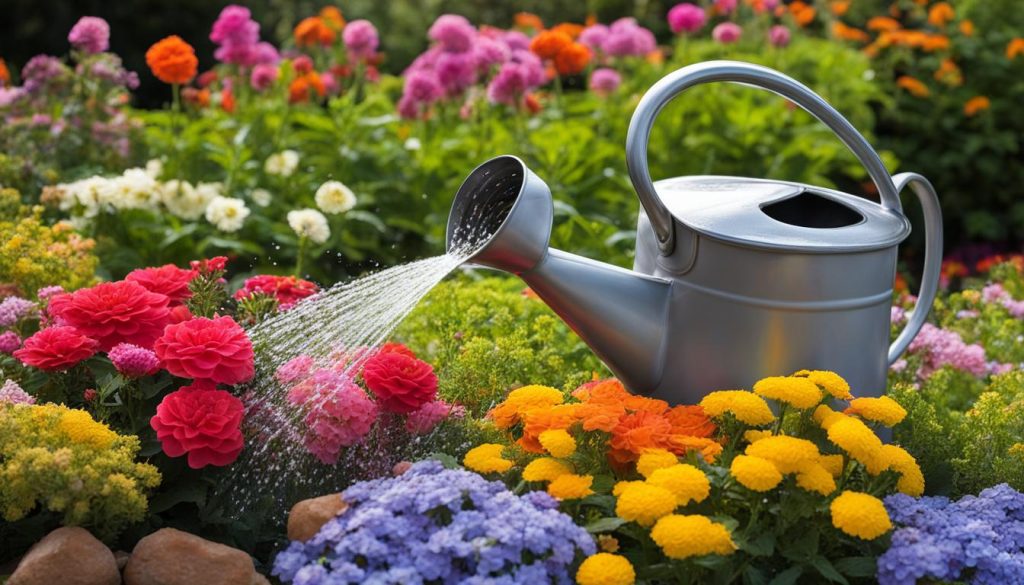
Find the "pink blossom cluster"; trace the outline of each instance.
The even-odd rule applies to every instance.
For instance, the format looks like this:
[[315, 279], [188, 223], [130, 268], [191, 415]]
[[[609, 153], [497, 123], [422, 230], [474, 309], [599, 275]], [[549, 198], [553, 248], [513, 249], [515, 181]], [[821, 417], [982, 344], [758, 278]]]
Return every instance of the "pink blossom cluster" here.
[[643, 57], [656, 50], [657, 46], [655, 37], [651, 31], [639, 25], [633, 17], [625, 17], [614, 21], [611, 25], [593, 24], [582, 31], [579, 38], [579, 42], [587, 46], [596, 53], [611, 57]]
[[450, 404], [441, 399], [437, 399], [422, 406], [408, 415], [406, 421], [406, 428], [409, 433], [417, 435], [429, 433], [441, 422], [450, 417], [461, 418], [465, 416], [466, 410], [464, 406]]
[[90, 54], [105, 52], [109, 47], [110, 30], [109, 25], [104, 19], [98, 17], [84, 16], [78, 20], [69, 33], [68, 40], [74, 48]]
[[[707, 24], [709, 12], [691, 2], [683, 2], [672, 7], [667, 14], [667, 23], [674, 34], [692, 34], [700, 30]], [[724, 21], [716, 25], [712, 31], [712, 38], [719, 43], [726, 44], [736, 43], [742, 37], [743, 29], [739, 24], [731, 21]], [[768, 29], [767, 39], [770, 44], [777, 47], [785, 47], [791, 42], [791, 30], [782, 24], [775, 24]], [[736, 11], [738, 0], [715, 0], [709, 13], [727, 17]], [[763, 0], [753, 6], [756, 12], [772, 12], [780, 4], [779, 0]]]
[[379, 36], [376, 27], [367, 20], [360, 19], [352, 21], [345, 26], [342, 36], [347, 51], [350, 58], [356, 61], [365, 61], [375, 56], [379, 43]]
[[287, 396], [289, 402], [304, 409], [305, 413], [303, 420], [305, 427], [304, 443], [309, 452], [326, 464], [336, 464], [343, 448], [360, 443], [371, 430], [378, 414], [377, 404], [345, 373], [327, 369], [319, 369], [290, 389]]
[[209, 39], [218, 45], [214, 55], [219, 62], [251, 67], [261, 64], [276, 64], [279, 60], [278, 50], [267, 42], [261, 42], [259, 33], [260, 25], [252, 19], [250, 9], [237, 5], [227, 5], [213, 24]]
[[0, 388], [0, 404], [6, 403], [13, 404], [26, 404], [30, 405], [35, 403], [35, 398], [23, 390], [21, 386], [8, 378]]
[[984, 348], [979, 344], [966, 344], [958, 333], [926, 323], [909, 346], [908, 352], [922, 356], [922, 365], [917, 374], [920, 379], [927, 379], [936, 371], [947, 365], [959, 370], [967, 372], [979, 377], [985, 376], [991, 372], [990, 364], [986, 360]]
[[982, 291], [982, 300], [987, 303], [996, 303], [1004, 307], [1010, 314], [1016, 318], [1024, 318], [1024, 301], [1015, 300], [1001, 284], [996, 283], [985, 286]]
[[138, 378], [155, 374], [161, 367], [159, 359], [153, 351], [130, 343], [119, 343], [110, 349], [108, 356], [117, 371], [128, 378]]

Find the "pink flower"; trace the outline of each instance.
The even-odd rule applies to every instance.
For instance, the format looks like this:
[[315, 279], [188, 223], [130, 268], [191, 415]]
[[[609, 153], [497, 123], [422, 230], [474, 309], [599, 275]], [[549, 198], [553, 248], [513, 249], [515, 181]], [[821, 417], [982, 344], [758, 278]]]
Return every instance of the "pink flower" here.
[[4, 403], [15, 404], [26, 404], [28, 405], [35, 404], [35, 398], [24, 391], [22, 387], [13, 380], [7, 379], [0, 388], [0, 404]]
[[23, 347], [13, 353], [14, 357], [26, 365], [49, 371], [64, 370], [94, 355], [97, 348], [96, 341], [79, 333], [74, 327], [66, 326], [56, 326], [40, 330], [25, 341]]
[[986, 285], [982, 290], [982, 300], [986, 303], [1001, 303], [1006, 300], [1011, 298], [1009, 294], [1002, 285], [998, 283]]
[[304, 55], [299, 55], [292, 60], [292, 67], [297, 74], [304, 74], [312, 72], [314, 68], [314, 64], [311, 57]]
[[165, 453], [172, 458], [187, 454], [189, 467], [199, 469], [208, 465], [223, 466], [230, 464], [239, 456], [244, 444], [241, 428], [244, 406], [238, 398], [223, 390], [214, 389], [204, 384], [194, 383], [165, 396], [157, 407], [155, 416], [151, 418], [150, 425], [155, 431]]
[[578, 41], [594, 51], [602, 50], [603, 45], [610, 32], [609, 28], [602, 24], [594, 24], [584, 29], [580, 35]]
[[927, 379], [936, 371], [947, 365], [980, 377], [988, 373], [988, 365], [986, 361], [984, 348], [978, 344], [966, 344], [957, 332], [939, 328], [927, 322], [911, 343], [908, 349], [909, 353], [921, 355], [923, 363], [918, 373], [919, 378]]
[[288, 401], [307, 411], [303, 421], [305, 425], [305, 445], [308, 451], [325, 464], [336, 464], [343, 448], [357, 444], [370, 432], [378, 414], [377, 405], [345, 373], [322, 369], [291, 389], [288, 394]]
[[257, 45], [259, 41], [259, 24], [252, 19], [249, 9], [238, 5], [229, 5], [223, 9], [214, 24], [209, 38], [220, 46], [215, 52], [215, 58], [222, 62], [250, 66], [260, 62], [260, 50]]
[[507, 31], [502, 35], [502, 39], [508, 47], [510, 51], [514, 51], [518, 50], [527, 51], [529, 50], [530, 38], [525, 34], [519, 31]]
[[742, 33], [742, 28], [738, 25], [732, 22], [724, 22], [716, 25], [712, 32], [712, 36], [715, 41], [725, 44], [729, 44], [738, 41]]
[[609, 34], [602, 45], [602, 49], [608, 56], [644, 56], [656, 49], [656, 41], [651, 31], [638, 25], [634, 18], [622, 18], [612, 23], [609, 29]]
[[714, 6], [717, 11], [722, 14], [728, 14], [736, 10], [737, 4], [737, 0], [714, 0]]
[[383, 409], [389, 412], [407, 414], [416, 410], [426, 403], [433, 401], [436, 397], [438, 381], [431, 365], [406, 354], [395, 352], [379, 352], [364, 363], [362, 376], [364, 381]]
[[435, 69], [438, 79], [448, 96], [458, 95], [476, 82], [477, 76], [476, 64], [471, 53], [463, 53], [445, 52], [438, 57]]
[[474, 58], [478, 71], [482, 73], [489, 71], [492, 66], [503, 63], [509, 59], [511, 51], [505, 43], [490, 38], [480, 37], [473, 48]]
[[487, 95], [490, 102], [515, 106], [519, 103], [529, 88], [528, 73], [522, 64], [507, 61], [487, 86]]
[[608, 68], [600, 68], [593, 71], [589, 84], [590, 89], [599, 95], [608, 95], [615, 92], [621, 83], [621, 77], [615, 70]]
[[308, 376], [315, 363], [312, 357], [303, 354], [295, 357], [278, 367], [275, 372], [274, 376], [276, 380], [282, 384], [290, 384]]
[[0, 335], [0, 353], [7, 354], [9, 355], [21, 347], [22, 339], [13, 331], [6, 331]]
[[197, 271], [181, 269], [171, 263], [163, 266], [132, 270], [124, 279], [136, 282], [151, 292], [166, 295], [170, 300], [172, 305], [177, 305], [190, 297], [192, 293], [189, 288], [189, 283], [198, 275]]
[[151, 292], [137, 282], [126, 280], [99, 284], [93, 287], [57, 296], [50, 300], [48, 312], [60, 322], [73, 326], [83, 334], [97, 340], [100, 349], [106, 351], [119, 343], [126, 342], [149, 348], [161, 334], [169, 321], [169, 299], [166, 295]]
[[466, 52], [470, 50], [477, 35], [477, 31], [469, 21], [463, 16], [451, 14], [446, 14], [438, 17], [428, 32], [428, 38], [438, 42], [445, 51], [459, 53]]
[[41, 288], [37, 291], [37, 296], [40, 301], [45, 301], [61, 293], [65, 292], [62, 286], [58, 285], [54, 285]]
[[103, 18], [86, 16], [79, 19], [68, 34], [68, 41], [77, 49], [92, 54], [104, 52], [109, 48], [110, 29], [108, 24]]
[[691, 3], [680, 3], [671, 8], [667, 16], [667, 20], [671, 30], [677, 34], [682, 32], [689, 33], [695, 32], [699, 30], [706, 24], [707, 18], [705, 11], [700, 7]]
[[163, 334], [154, 344], [154, 352], [170, 373], [176, 376], [209, 381], [214, 383], [233, 384], [249, 381], [254, 376], [254, 354], [252, 345], [244, 330], [230, 317], [225, 316], [212, 319], [199, 318], [167, 326]]
[[458, 405], [453, 405], [439, 399], [423, 405], [418, 409], [408, 414], [406, 421], [406, 428], [409, 433], [417, 435], [429, 433], [438, 424], [450, 416], [457, 418], [465, 417], [465, 407]]
[[768, 35], [769, 41], [773, 46], [780, 47], [786, 47], [790, 42], [791, 38], [791, 34], [788, 28], [783, 25], [775, 25], [770, 28]]
[[377, 50], [379, 43], [379, 39], [378, 32], [374, 25], [367, 20], [359, 19], [348, 23], [343, 30], [343, 41], [350, 56], [358, 60], [364, 60], [372, 56]]
[[278, 77], [278, 69], [276, 65], [263, 63], [255, 66], [252, 71], [250, 77], [250, 83], [253, 88], [261, 91], [269, 88], [275, 83]]
[[112, 348], [108, 353], [108, 357], [119, 373], [129, 378], [137, 378], [154, 374], [160, 369], [160, 361], [153, 351], [134, 345], [126, 343], [121, 343]]

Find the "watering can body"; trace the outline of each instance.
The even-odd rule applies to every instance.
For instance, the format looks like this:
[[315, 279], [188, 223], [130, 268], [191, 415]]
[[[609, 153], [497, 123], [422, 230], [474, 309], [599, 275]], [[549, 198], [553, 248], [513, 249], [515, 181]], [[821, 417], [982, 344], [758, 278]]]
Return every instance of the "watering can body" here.
[[[904, 351], [923, 323], [936, 292], [941, 261], [941, 212], [932, 186], [918, 174], [889, 175], [875, 151], [845, 119], [806, 87], [775, 71], [751, 64], [721, 61], [693, 65], [674, 72], [650, 89], [635, 111], [627, 139], [627, 164], [642, 207], [638, 224], [636, 257], [633, 272], [547, 247], [553, 212], [549, 189], [518, 158], [501, 156], [480, 166], [460, 188], [448, 224], [448, 246], [472, 250], [470, 262], [516, 273], [561, 316], [631, 390], [678, 403], [694, 403], [713, 390], [747, 388], [760, 378], [808, 369], [833, 370], [848, 380], [855, 395], [876, 397], [885, 391], [888, 366]], [[697, 84], [722, 81], [744, 83], [782, 94], [829, 126], [861, 160], [878, 189], [881, 204], [838, 191], [783, 181], [715, 176], [681, 177], [652, 182], [647, 167], [647, 142], [658, 112], [676, 95]], [[892, 292], [899, 243], [910, 233], [910, 225], [900, 208], [899, 191], [910, 185], [923, 203], [926, 225], [926, 256], [919, 307], [895, 342], [889, 345]]]

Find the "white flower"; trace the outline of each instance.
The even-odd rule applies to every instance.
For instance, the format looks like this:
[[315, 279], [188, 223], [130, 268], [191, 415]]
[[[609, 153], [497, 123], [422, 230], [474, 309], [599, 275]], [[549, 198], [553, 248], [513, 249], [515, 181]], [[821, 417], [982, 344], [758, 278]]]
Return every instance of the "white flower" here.
[[404, 148], [411, 151], [419, 150], [422, 146], [421, 142], [418, 138], [414, 137], [409, 137], [404, 143]]
[[250, 212], [242, 199], [219, 196], [213, 198], [205, 210], [205, 218], [220, 230], [226, 232], [234, 232], [240, 229]]
[[152, 159], [147, 162], [145, 167], [145, 171], [148, 175], [154, 179], [159, 179], [163, 171], [163, 161], [159, 159]]
[[327, 213], [336, 214], [343, 213], [351, 209], [356, 205], [357, 199], [353, 192], [345, 185], [338, 181], [327, 181], [318, 188], [315, 195], [315, 200], [318, 207], [323, 211]]
[[257, 188], [252, 191], [250, 195], [251, 198], [258, 206], [265, 207], [269, 205], [272, 199], [272, 195], [267, 189]]
[[201, 217], [212, 198], [208, 190], [199, 191], [187, 181], [173, 180], [163, 183], [160, 190], [163, 203], [171, 213], [183, 219], [190, 220], [196, 220]]
[[72, 210], [78, 206], [82, 208], [81, 215], [87, 218], [92, 218], [98, 215], [100, 208], [100, 192], [105, 186], [107, 180], [99, 176], [94, 176], [71, 183], [64, 186], [65, 197], [60, 204], [60, 210]]
[[154, 210], [158, 207], [161, 198], [156, 181], [140, 168], [133, 168], [125, 171], [122, 176], [108, 179], [103, 179], [102, 183], [97, 183], [98, 199], [101, 204], [109, 206], [117, 210], [139, 209]]
[[271, 155], [266, 160], [264, 166], [265, 173], [287, 177], [293, 174], [297, 167], [299, 162], [299, 154], [293, 150], [285, 150], [281, 152]]
[[287, 220], [289, 225], [299, 237], [307, 237], [316, 244], [324, 244], [330, 237], [330, 229], [326, 217], [321, 213], [314, 209], [291, 210], [287, 215]]

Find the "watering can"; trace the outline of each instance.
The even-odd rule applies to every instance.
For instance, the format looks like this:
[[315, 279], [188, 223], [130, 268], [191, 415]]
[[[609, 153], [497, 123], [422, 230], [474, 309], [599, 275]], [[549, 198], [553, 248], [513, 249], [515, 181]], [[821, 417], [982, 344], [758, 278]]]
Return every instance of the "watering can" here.
[[[711, 390], [748, 388], [760, 378], [808, 369], [831, 370], [846, 378], [856, 396], [880, 396], [885, 390], [888, 367], [904, 352], [925, 321], [937, 291], [942, 249], [941, 213], [934, 187], [923, 176], [911, 172], [890, 176], [876, 152], [856, 129], [824, 100], [798, 81], [771, 69], [743, 62], [711, 61], [680, 68], [655, 84], [638, 103], [628, 130], [626, 152], [629, 174], [642, 206], [638, 224], [634, 270], [627, 270], [548, 247], [553, 217], [553, 201], [548, 186], [515, 156], [498, 156], [475, 169], [456, 193], [447, 228], [447, 248], [472, 251], [466, 262], [517, 274], [580, 336], [630, 390], [674, 403], [696, 403]], [[862, 163], [880, 195], [880, 203], [831, 189], [784, 181], [726, 176], [685, 176], [652, 182], [647, 163], [649, 134], [661, 108], [686, 89], [711, 82], [733, 82], [768, 90], [789, 99], [828, 126]], [[906, 186], [911, 186], [924, 208], [926, 251], [918, 304], [898, 338], [890, 345], [890, 316], [898, 246], [912, 230], [898, 196]]]

